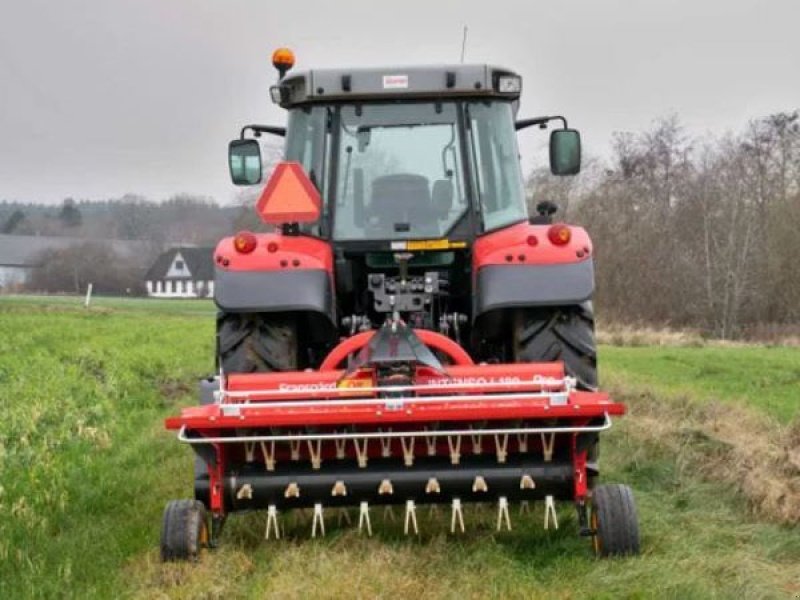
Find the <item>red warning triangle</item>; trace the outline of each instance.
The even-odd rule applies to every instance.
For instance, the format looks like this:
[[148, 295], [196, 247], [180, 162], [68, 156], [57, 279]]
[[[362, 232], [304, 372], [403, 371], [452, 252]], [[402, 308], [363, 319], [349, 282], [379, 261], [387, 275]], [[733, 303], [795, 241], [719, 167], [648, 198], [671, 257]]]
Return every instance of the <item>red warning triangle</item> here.
[[256, 204], [256, 211], [262, 220], [269, 224], [278, 225], [290, 223], [314, 223], [320, 218], [321, 202], [319, 193], [306, 174], [301, 164], [297, 162], [283, 161], [276, 166]]

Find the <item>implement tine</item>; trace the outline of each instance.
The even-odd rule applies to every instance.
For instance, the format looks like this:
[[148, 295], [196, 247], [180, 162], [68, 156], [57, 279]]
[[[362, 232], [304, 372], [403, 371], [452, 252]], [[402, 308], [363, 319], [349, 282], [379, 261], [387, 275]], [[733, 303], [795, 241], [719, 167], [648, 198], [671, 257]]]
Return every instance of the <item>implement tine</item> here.
[[339, 461], [346, 457], [346, 443], [347, 441], [345, 437], [341, 439], [335, 439], [334, 441], [336, 449], [336, 457]]
[[[400, 438], [404, 461], [405, 466], [409, 467], [413, 466], [414, 456], [414, 447], [416, 438], [412, 437], [409, 438], [403, 437]], [[409, 440], [407, 444], [407, 440]]]
[[395, 516], [393, 508], [394, 507], [390, 504], [385, 505], [383, 515], [384, 521], [391, 522], [395, 522]]
[[363, 438], [363, 447], [359, 442], [358, 438], [354, 438], [353, 441], [355, 449], [358, 464], [359, 468], [367, 468], [368, 452], [368, 446], [369, 438]]
[[456, 533], [456, 526], [457, 522], [460, 527], [461, 532], [464, 533], [465, 529], [461, 500], [455, 497], [452, 501], [451, 528], [451, 533]]
[[325, 529], [323, 513], [323, 508], [321, 503], [315, 503], [314, 506], [313, 511], [312, 534], [312, 538], [315, 538], [317, 534], [317, 530], [318, 526], [321, 533], [321, 536], [325, 536]]
[[544, 462], [551, 462], [552, 460], [555, 438], [555, 433], [547, 434], [541, 433], [541, 438], [543, 450]]
[[[425, 437], [426, 444], [427, 448], [427, 452], [428, 456], [435, 456], [437, 450], [436, 437], [432, 435]], [[430, 431], [426, 426], [424, 431]]]
[[511, 526], [507, 497], [501, 496], [498, 500], [498, 506], [497, 529], [498, 532], [502, 530], [503, 523], [505, 523], [507, 530], [511, 531], [512, 527]]
[[[458, 465], [460, 462], [461, 435], [455, 436], [448, 436], [447, 440], [450, 453], [451, 464]], [[453, 442], [453, 437], [455, 437], [457, 441]]]
[[269, 505], [268, 508], [265, 535], [265, 539], [268, 540], [270, 539], [271, 530], [274, 531], [275, 539], [280, 539], [280, 535], [277, 518], [277, 509], [275, 505]]
[[321, 448], [322, 442], [321, 440], [316, 440], [316, 444], [315, 446], [312, 440], [308, 440], [307, 442], [313, 470], [319, 470], [321, 467], [322, 456], [322, 452]]
[[501, 464], [505, 463], [507, 458], [507, 453], [508, 441], [509, 437], [508, 434], [495, 434], [494, 437], [495, 441], [497, 458], [497, 462]]
[[545, 506], [544, 527], [546, 530], [549, 529], [549, 517], [552, 516], [553, 523], [554, 529], [558, 529], [558, 523], [554, 499], [553, 495], [547, 495], [545, 498]]
[[410, 523], [413, 526], [414, 534], [418, 535], [419, 533], [416, 514], [416, 509], [415, 504], [413, 500], [406, 500], [406, 509], [404, 527], [404, 534], [407, 535], [409, 534], [409, 527]]
[[[381, 454], [383, 458], [391, 457], [391, 446], [392, 438], [387, 436], [387, 437], [380, 437], [381, 450]], [[390, 433], [393, 429], [388, 428], [386, 433]], [[383, 430], [379, 428], [379, 432], [383, 432]]]
[[359, 532], [360, 534], [365, 526], [368, 536], [371, 537], [372, 535], [372, 531], [369, 513], [369, 509], [368, 502], [362, 501], [360, 504], [359, 521], [358, 526]]

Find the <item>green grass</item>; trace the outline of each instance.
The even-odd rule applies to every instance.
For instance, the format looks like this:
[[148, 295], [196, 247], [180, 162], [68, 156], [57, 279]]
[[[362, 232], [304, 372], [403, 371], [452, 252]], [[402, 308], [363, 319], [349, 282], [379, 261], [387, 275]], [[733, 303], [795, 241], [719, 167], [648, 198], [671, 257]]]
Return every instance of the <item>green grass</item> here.
[[[203, 315], [213, 315], [217, 310], [211, 299], [202, 299], [118, 297], [93, 296], [90, 303], [90, 310], [107, 309], [114, 309], [124, 311], [145, 311], [150, 312]], [[84, 309], [85, 297], [65, 295], [61, 296], [11, 294], [13, 295], [0, 295], [0, 308], [18, 306], [27, 307], [40, 306], [53, 308], [74, 309]]]
[[[191, 495], [191, 454], [162, 427], [162, 419], [193, 399], [194, 381], [212, 368], [213, 308], [200, 315], [178, 311], [180, 301], [118, 301], [91, 311], [51, 302], [3, 298], [0, 302], [0, 537], [0, 598], [219, 597], [420, 597], [791, 598], [800, 595], [800, 528], [769, 523], [750, 516], [745, 501], [735, 491], [701, 479], [657, 439], [641, 435], [622, 418], [603, 440], [604, 479], [631, 483], [639, 504], [644, 553], [641, 557], [623, 560], [594, 560], [585, 541], [577, 537], [571, 507], [560, 506], [561, 529], [543, 532], [540, 505], [527, 517], [513, 511], [514, 533], [495, 534], [492, 508], [467, 507], [467, 535], [446, 535], [447, 510], [432, 521], [423, 509], [421, 540], [404, 539], [400, 524], [384, 524], [375, 510], [376, 537], [366, 540], [328, 516], [329, 535], [324, 540], [309, 540], [310, 524], [289, 524], [290, 540], [263, 542], [264, 517], [260, 513], [231, 519], [222, 546], [197, 565], [159, 565], [157, 548], [162, 508], [167, 499]], [[766, 376], [749, 348], [718, 349], [706, 356], [692, 350], [603, 348], [604, 377], [653, 377], [660, 389], [747, 400], [727, 375], [710, 373], [720, 384], [710, 384], [698, 374], [687, 380], [673, 376], [682, 360], [695, 372], [708, 355], [709, 366], [733, 361], [738, 382], [759, 380], [762, 397], [783, 399], [784, 380]], [[779, 356], [796, 366], [797, 350]]]
[[800, 348], [748, 346], [742, 347], [621, 347], [603, 346], [600, 350], [600, 374], [604, 384], [612, 383], [617, 386], [634, 385], [647, 388], [657, 393], [677, 393], [689, 395], [697, 399], [732, 401], [759, 409], [785, 423], [789, 422], [800, 414]]

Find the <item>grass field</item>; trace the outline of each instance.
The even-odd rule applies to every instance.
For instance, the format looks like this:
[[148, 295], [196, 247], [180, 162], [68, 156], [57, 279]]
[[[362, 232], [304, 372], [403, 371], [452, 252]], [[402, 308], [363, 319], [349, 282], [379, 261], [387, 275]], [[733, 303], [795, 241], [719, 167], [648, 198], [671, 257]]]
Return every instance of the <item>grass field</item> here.
[[[470, 597], [797, 598], [800, 594], [800, 530], [795, 519], [755, 500], [751, 489], [719, 471], [741, 462], [736, 436], [752, 425], [760, 442], [745, 438], [743, 456], [764, 448], [785, 462], [781, 449], [800, 448], [797, 405], [800, 350], [779, 348], [602, 348], [602, 378], [631, 405], [631, 415], [619, 420], [603, 440], [603, 479], [631, 483], [639, 504], [644, 552], [640, 558], [595, 561], [585, 540], [577, 538], [571, 506], [560, 507], [560, 530], [543, 532], [541, 507], [522, 517], [513, 512], [514, 533], [495, 534], [491, 508], [469, 508], [466, 536], [446, 535], [446, 513], [437, 520], [422, 517], [420, 540], [404, 539], [400, 524], [376, 523], [377, 537], [363, 540], [349, 527], [331, 523], [328, 537], [310, 541], [307, 524], [289, 525], [290, 540], [263, 542], [263, 515], [231, 519], [221, 547], [197, 565], [159, 565], [157, 548], [162, 508], [166, 500], [191, 494], [191, 455], [163, 430], [162, 417], [193, 401], [194, 381], [212, 368], [214, 306], [199, 301], [97, 300], [88, 312], [74, 299], [56, 301], [0, 297], [0, 589], [0, 598], [219, 597]], [[794, 483], [800, 474], [799, 467], [769, 471]], [[726, 422], [726, 406], [734, 407], [732, 422]]]

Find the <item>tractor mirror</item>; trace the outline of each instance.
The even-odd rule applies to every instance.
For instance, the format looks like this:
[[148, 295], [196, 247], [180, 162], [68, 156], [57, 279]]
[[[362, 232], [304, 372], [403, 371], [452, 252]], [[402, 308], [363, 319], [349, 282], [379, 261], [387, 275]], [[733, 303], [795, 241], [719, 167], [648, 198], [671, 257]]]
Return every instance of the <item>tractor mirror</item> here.
[[561, 176], [578, 174], [581, 167], [581, 146], [580, 135], [577, 130], [564, 128], [552, 131], [550, 138], [549, 151], [551, 172], [555, 175]]
[[260, 182], [262, 175], [262, 168], [260, 148], [259, 144], [256, 140], [250, 139], [238, 139], [230, 142], [229, 147], [229, 165], [232, 182], [236, 185], [252, 185]]

